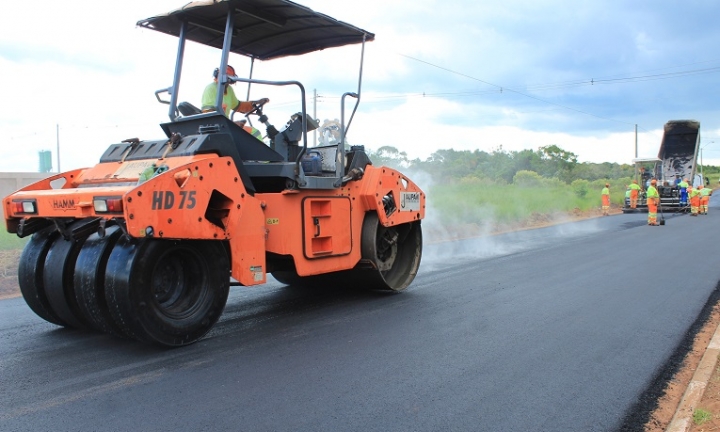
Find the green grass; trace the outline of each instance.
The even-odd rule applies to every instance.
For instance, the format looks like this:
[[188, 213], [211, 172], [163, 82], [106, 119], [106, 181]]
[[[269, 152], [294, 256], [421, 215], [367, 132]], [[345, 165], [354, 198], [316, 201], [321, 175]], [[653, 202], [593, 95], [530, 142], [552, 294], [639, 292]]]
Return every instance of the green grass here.
[[703, 409], [699, 408], [694, 410], [693, 415], [693, 421], [696, 425], [700, 425], [712, 419], [712, 413]]
[[[600, 207], [600, 190], [592, 185], [584, 197], [579, 196], [570, 186], [563, 184], [550, 184], [539, 187], [524, 187], [511, 184], [507, 185], [470, 181], [433, 186], [427, 193], [431, 208], [438, 213], [438, 217], [443, 221], [462, 220], [469, 223], [479, 223], [492, 220], [511, 221], [519, 221], [527, 218], [534, 214], [548, 214], [571, 211], [577, 208], [584, 211]], [[611, 193], [613, 204], [617, 206], [621, 205], [624, 194]]]
[[4, 227], [0, 230], [0, 250], [9, 250], [22, 249], [29, 239], [29, 237], [24, 238], [20, 238], [15, 234], [8, 233]]

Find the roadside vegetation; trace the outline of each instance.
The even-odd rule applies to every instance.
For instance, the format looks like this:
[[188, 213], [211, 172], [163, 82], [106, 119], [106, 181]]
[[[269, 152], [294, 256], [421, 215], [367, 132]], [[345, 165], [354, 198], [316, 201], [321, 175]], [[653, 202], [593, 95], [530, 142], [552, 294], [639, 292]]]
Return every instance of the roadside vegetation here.
[[0, 298], [5, 294], [12, 292], [17, 290], [17, 270], [22, 249], [27, 241], [27, 238], [23, 239], [19, 238], [14, 234], [7, 233], [4, 228], [0, 230]]
[[21, 238], [17, 237], [17, 235], [9, 233], [4, 228], [0, 230], [0, 251], [22, 249], [27, 241], [27, 238]]
[[694, 410], [692, 418], [695, 425], [701, 425], [706, 422], [712, 419], [713, 418], [712, 413], [706, 410], [699, 408], [698, 408]]
[[[397, 168], [418, 183], [427, 192], [430, 211], [428, 217], [444, 225], [461, 223], [468, 224], [518, 223], [533, 218], [556, 218], [563, 214], [589, 214], [596, 210], [600, 215], [601, 191], [606, 183], [610, 185], [612, 207], [619, 208], [623, 206], [626, 188], [635, 176], [634, 166], [630, 164], [604, 163], [579, 163], [577, 155], [553, 145], [541, 147], [537, 150], [505, 151], [500, 147], [492, 152], [474, 151], [438, 150], [425, 160], [409, 160], [406, 153], [388, 146], [369, 152], [374, 165], [385, 165]], [[711, 186], [717, 186], [720, 171], [720, 167], [704, 166], [703, 173], [711, 180]]]

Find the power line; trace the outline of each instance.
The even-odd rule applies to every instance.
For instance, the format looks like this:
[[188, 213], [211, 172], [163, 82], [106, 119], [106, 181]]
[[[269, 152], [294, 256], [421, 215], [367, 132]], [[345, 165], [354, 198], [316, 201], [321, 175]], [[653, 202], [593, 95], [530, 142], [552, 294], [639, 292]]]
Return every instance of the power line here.
[[541, 84], [526, 86], [526, 90], [533, 90], [537, 91], [544, 90], [549, 90], [607, 84], [627, 83], [667, 79], [699, 74], [714, 73], [720, 72], [720, 67], [713, 67], [702, 69], [690, 70], [659, 74], [636, 76], [616, 78], [604, 78], [585, 80], [563, 82], [559, 83]]
[[477, 81], [496, 87], [504, 91], [515, 93], [524, 97], [560, 107], [569, 110], [601, 119], [630, 125], [634, 125], [634, 123], [603, 117], [595, 114], [557, 103], [549, 101], [533, 96], [524, 93], [511, 88], [506, 87], [491, 83], [472, 76], [455, 71], [451, 69], [436, 65], [410, 56], [398, 53], [400, 56], [429, 65], [433, 67]]
[[[699, 69], [660, 74], [646, 75], [620, 78], [590, 79], [590, 81], [583, 80], [575, 81], [571, 81], [565, 84], [540, 84], [530, 89], [545, 89], [580, 86], [585, 85], [620, 83], [655, 80], [672, 78], [703, 73], [711, 73], [720, 72], [720, 67], [713, 67], [711, 68]], [[541, 102], [601, 119], [629, 125], [634, 125], [635, 123], [625, 121], [601, 116], [585, 111], [530, 95], [514, 89], [496, 84], [441, 66], [407, 55], [400, 53], [395, 53], [398, 55], [463, 77], [489, 85], [493, 86], [503, 91], [511, 92]]]

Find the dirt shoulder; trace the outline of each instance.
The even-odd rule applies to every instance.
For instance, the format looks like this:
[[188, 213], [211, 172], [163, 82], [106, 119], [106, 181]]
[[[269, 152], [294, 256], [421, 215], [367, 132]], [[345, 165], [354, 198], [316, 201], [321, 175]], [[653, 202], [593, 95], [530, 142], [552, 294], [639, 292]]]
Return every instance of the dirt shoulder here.
[[21, 250], [0, 250], [0, 300], [8, 298], [12, 298], [20, 296], [19, 286], [17, 280], [17, 271], [21, 254]]
[[[645, 426], [644, 432], [663, 432], [667, 430], [691, 382], [703, 356], [720, 323], [720, 304], [715, 304], [710, 315], [695, 336], [690, 349], [683, 359], [678, 369], [667, 384], [662, 395], [657, 402], [657, 406]], [[700, 425], [691, 424], [689, 431], [695, 432], [720, 430], [720, 373], [717, 366], [707, 386], [697, 407], [707, 410], [711, 418]]]
[[716, 365], [709, 381], [707, 384], [700, 402], [695, 409], [693, 419], [696, 420], [688, 431], [692, 432], [720, 431], [720, 367], [717, 365], [720, 364], [720, 359], [716, 359]]

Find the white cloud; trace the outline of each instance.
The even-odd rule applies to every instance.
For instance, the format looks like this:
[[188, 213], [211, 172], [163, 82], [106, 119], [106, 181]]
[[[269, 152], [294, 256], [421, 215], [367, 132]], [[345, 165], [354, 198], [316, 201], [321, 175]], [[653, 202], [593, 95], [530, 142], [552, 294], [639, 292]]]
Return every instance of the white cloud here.
[[[559, 1], [457, 2], [451, 5], [434, 0], [366, 1], [306, 0], [301, 4], [377, 34], [366, 49], [361, 104], [349, 134], [350, 142], [370, 146], [392, 145], [414, 157], [423, 158], [440, 148], [492, 151], [500, 145], [508, 151], [554, 144], [577, 154], [581, 161], [628, 163], [634, 156], [634, 123], [640, 124], [639, 156], [657, 155], [664, 122], [692, 117], [703, 123], [703, 140], [720, 142], [716, 78], [720, 62], [708, 57], [720, 38], [708, 21], [720, 7], [709, 5], [684, 11], [690, 16], [678, 23], [673, 2], [656, 2], [649, 6], [616, 2], [567, 5]], [[171, 84], [177, 41], [172, 37], [135, 27], [136, 21], [182, 6], [177, 0], [131, 0], [116, 4], [82, 0], [67, 4], [44, 0], [33, 2], [8, 2], [0, 10], [0, 96], [0, 133], [4, 138], [0, 171], [37, 170], [37, 151], [56, 148], [56, 124], [59, 128], [63, 170], [95, 164], [106, 147], [125, 138], [159, 139], [163, 136], [158, 124], [168, 121], [167, 106], [158, 103], [153, 92]], [[357, 90], [359, 45], [255, 65], [255, 78], [301, 81], [306, 87], [309, 112], [313, 110], [312, 92], [318, 90], [317, 118], [340, 118], [340, 94]], [[218, 59], [217, 51], [188, 43], [180, 99], [196, 103]], [[668, 67], [709, 70], [680, 78], [601, 86], [574, 85], [594, 77], [641, 76]], [[265, 111], [277, 126], [299, 108], [296, 90], [254, 88], [252, 97], [269, 96], [272, 102]], [[705, 147], [705, 164], [720, 160], [720, 144]], [[230, 61], [240, 73], [250, 65], [246, 59], [233, 55]], [[503, 91], [482, 81], [522, 92]], [[32, 16], [32, 24], [12, 17]], [[235, 91], [244, 96], [246, 88], [238, 84]], [[704, 29], [699, 39], [694, 28]], [[348, 116], [354, 101], [348, 100]]]

